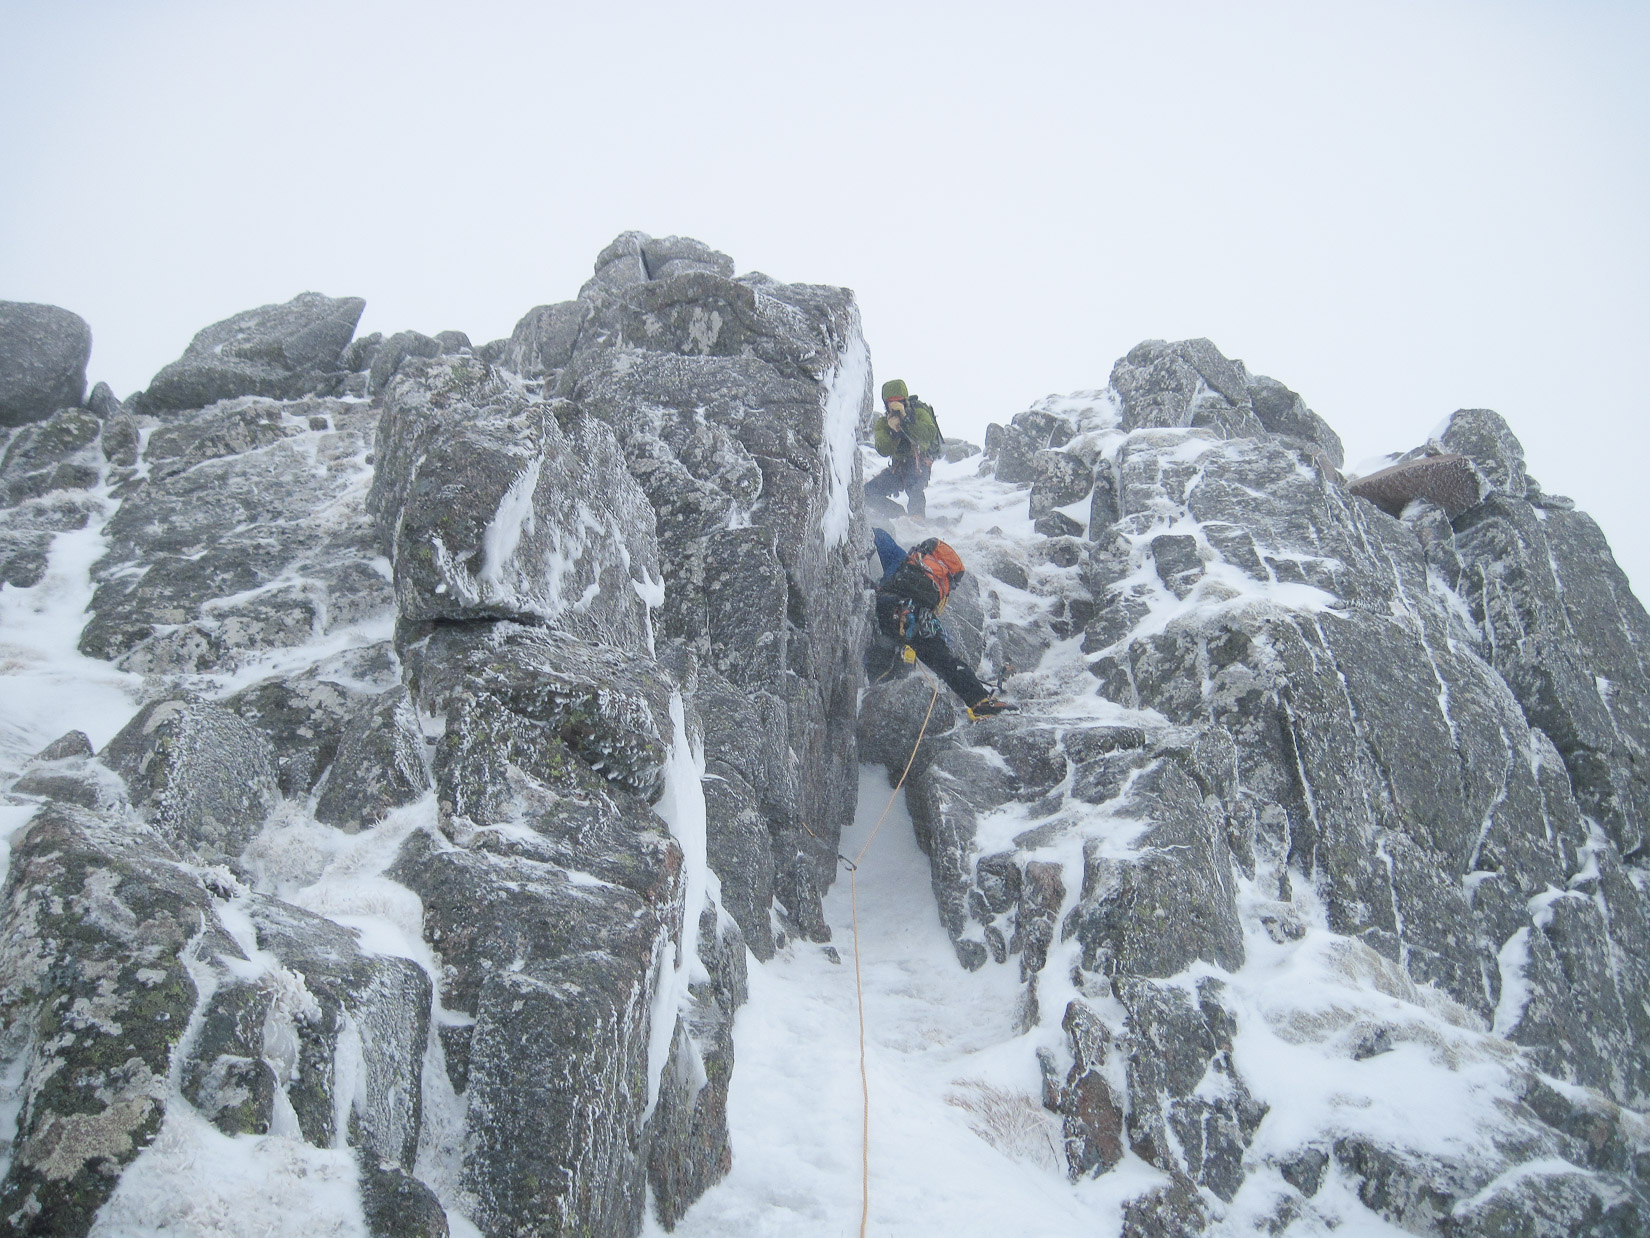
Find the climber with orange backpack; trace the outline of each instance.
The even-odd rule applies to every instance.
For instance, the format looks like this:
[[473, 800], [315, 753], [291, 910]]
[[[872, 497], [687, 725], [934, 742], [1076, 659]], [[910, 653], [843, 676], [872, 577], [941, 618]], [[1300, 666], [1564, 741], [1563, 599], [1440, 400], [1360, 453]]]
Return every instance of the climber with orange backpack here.
[[976, 721], [1019, 708], [1002, 700], [950, 649], [938, 619], [948, 603], [953, 583], [966, 572], [959, 554], [947, 543], [931, 537], [906, 553], [885, 530], [876, 528], [872, 531], [883, 575], [876, 589], [876, 617], [879, 631], [899, 646], [907, 662], [917, 658], [938, 674], [966, 705], [969, 718]]

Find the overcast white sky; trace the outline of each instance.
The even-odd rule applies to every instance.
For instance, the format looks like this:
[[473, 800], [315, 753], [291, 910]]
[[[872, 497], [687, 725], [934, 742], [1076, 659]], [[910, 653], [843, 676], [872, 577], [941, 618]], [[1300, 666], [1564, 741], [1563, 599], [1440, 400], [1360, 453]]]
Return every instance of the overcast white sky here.
[[1114, 360], [1141, 339], [1201, 337], [1293, 387], [1343, 435], [1350, 462], [1413, 445], [1455, 407], [1495, 407], [1524, 439], [1533, 475], [1598, 516], [1630, 576], [1649, 586], [1646, 362], [1650, 315], [1650, 3], [1556, 3], [815, 3], [587, 4], [0, 2], [0, 299], [53, 302], [82, 314], [95, 333], [91, 373], [124, 395], [141, 387], [208, 322], [309, 289], [368, 299], [361, 331], [464, 329], [477, 343], [504, 335], [530, 306], [573, 297], [600, 249], [622, 229], [695, 236], [780, 279], [845, 285], [857, 290], [879, 379], [899, 375], [937, 406], [947, 432], [975, 437], [1043, 394], [1104, 386]]

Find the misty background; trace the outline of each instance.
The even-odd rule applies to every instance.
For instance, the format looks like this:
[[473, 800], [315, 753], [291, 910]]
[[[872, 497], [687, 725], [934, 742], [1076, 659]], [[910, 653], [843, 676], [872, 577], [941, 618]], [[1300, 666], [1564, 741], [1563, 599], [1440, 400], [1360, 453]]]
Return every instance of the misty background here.
[[480, 3], [0, 3], [0, 299], [51, 302], [84, 316], [95, 336], [89, 378], [129, 395], [213, 321], [308, 290], [367, 298], [360, 332], [462, 329], [478, 344], [506, 334], [530, 306], [573, 298], [601, 249], [623, 229], [693, 236], [778, 279], [844, 285], [856, 290], [879, 381], [898, 376], [936, 406], [946, 433], [974, 439], [1046, 393], [1105, 387], [1113, 361], [1142, 339], [1207, 336], [1226, 354], [1290, 385], [1343, 436], [1349, 465], [1417, 445], [1456, 407], [1496, 408], [1524, 442], [1534, 477], [1595, 515], [1632, 579], [1650, 586], [1647, 390], [1639, 372], [1650, 343], [1650, 3], [1036, 3], [632, 4], [598, 13], [583, 5]]

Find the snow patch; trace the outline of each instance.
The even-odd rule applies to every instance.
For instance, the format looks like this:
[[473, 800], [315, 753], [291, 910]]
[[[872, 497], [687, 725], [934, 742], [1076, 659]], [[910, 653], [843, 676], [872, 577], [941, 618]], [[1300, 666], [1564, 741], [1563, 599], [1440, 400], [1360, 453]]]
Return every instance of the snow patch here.
[[820, 528], [827, 550], [842, 545], [848, 538], [852, 516], [852, 487], [860, 419], [871, 378], [870, 356], [856, 318], [847, 343], [836, 366], [827, 378], [824, 402], [823, 452], [826, 466], [828, 493]]
[[1494, 1014], [1493, 1029], [1497, 1035], [1508, 1036], [1518, 1025], [1532, 993], [1525, 975], [1529, 960], [1529, 928], [1525, 926], [1512, 935], [1498, 953], [1500, 980], [1500, 998]]
[[543, 455], [534, 458], [506, 491], [483, 535], [484, 556], [480, 576], [483, 582], [496, 588], [502, 584], [504, 566], [515, 553], [524, 533], [531, 534], [535, 526], [534, 497], [543, 463]]
[[648, 1065], [649, 1092], [644, 1121], [651, 1116], [656, 1106], [663, 1072], [667, 1068], [679, 1010], [686, 1001], [690, 982], [709, 978], [698, 955], [698, 925], [708, 889], [706, 810], [702, 784], [706, 764], [702, 746], [690, 742], [684, 704], [679, 690], [671, 696], [670, 710], [675, 738], [665, 772], [665, 789], [655, 809], [683, 850], [683, 921], [674, 965], [668, 958], [668, 942], [660, 957], [651, 1012]]

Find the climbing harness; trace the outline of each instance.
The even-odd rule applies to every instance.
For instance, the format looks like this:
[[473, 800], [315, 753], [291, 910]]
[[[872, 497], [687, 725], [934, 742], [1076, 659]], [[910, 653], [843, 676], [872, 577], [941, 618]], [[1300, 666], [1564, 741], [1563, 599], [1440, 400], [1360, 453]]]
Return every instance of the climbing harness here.
[[868, 838], [852, 859], [839, 852], [838, 859], [849, 870], [854, 938], [854, 965], [859, 1024], [859, 1043], [863, 1106], [862, 1151], [862, 1214], [859, 1233], [861, 1238], [865, 1238], [869, 1211], [869, 1091], [865, 1044], [865, 1024], [857, 913], [857, 875], [860, 863], [880, 830], [910, 771], [932, 715], [940, 690], [939, 682], [930, 675], [932, 694], [921, 726], [901, 775]]

